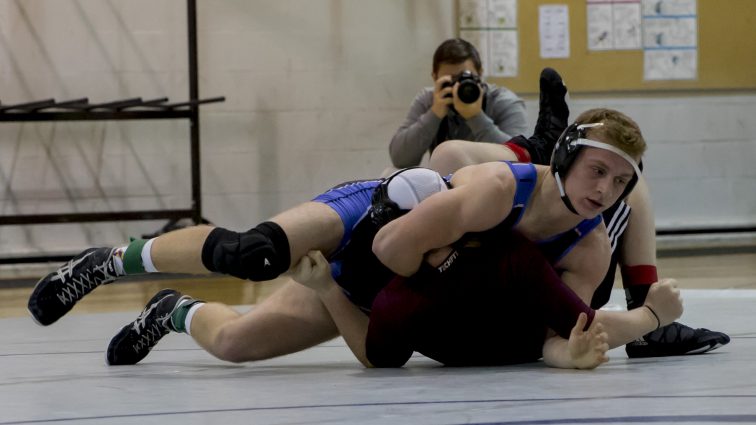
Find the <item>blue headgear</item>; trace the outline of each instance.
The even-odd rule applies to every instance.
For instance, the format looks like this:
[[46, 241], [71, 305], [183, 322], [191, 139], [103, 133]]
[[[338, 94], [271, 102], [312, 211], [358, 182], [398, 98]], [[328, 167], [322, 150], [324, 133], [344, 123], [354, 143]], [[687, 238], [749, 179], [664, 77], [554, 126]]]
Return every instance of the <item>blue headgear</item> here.
[[566, 194], [564, 188], [564, 180], [578, 155], [584, 146], [588, 146], [608, 150], [620, 156], [632, 165], [635, 173], [619, 199], [623, 199], [628, 196], [637, 182], [641, 171], [641, 169], [634, 159], [625, 152], [615, 146], [586, 138], [584, 133], [590, 128], [605, 125], [602, 123], [580, 124], [574, 123], [568, 126], [557, 141], [551, 159], [551, 171], [555, 178], [562, 199], [566, 207], [573, 213], [578, 214]]

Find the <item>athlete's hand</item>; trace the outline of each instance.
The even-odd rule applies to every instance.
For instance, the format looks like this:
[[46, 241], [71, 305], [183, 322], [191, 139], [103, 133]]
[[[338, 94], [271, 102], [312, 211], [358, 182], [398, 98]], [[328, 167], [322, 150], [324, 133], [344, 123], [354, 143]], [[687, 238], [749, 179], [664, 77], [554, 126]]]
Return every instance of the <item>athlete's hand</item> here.
[[318, 292], [328, 291], [326, 290], [333, 288], [336, 284], [331, 275], [330, 265], [326, 259], [320, 251], [310, 251], [307, 255], [303, 256], [298, 263], [292, 268], [291, 277], [297, 282]]
[[452, 93], [453, 87], [451, 86], [443, 87], [444, 83], [451, 83], [451, 76], [447, 75], [437, 79], [434, 83], [433, 103], [430, 110], [439, 118], [443, 118], [447, 115], [449, 107], [453, 102]]
[[607, 353], [609, 348], [608, 341], [608, 336], [601, 323], [594, 321], [586, 332], [582, 331], [587, 321], [587, 315], [581, 312], [576, 323], [571, 332], [568, 342], [568, 350], [575, 369], [592, 369], [609, 360]]
[[650, 286], [644, 305], [649, 306], [658, 317], [660, 326], [665, 326], [671, 323], [681, 316], [683, 312], [683, 307], [680, 292], [674, 279], [662, 279], [662, 280]]

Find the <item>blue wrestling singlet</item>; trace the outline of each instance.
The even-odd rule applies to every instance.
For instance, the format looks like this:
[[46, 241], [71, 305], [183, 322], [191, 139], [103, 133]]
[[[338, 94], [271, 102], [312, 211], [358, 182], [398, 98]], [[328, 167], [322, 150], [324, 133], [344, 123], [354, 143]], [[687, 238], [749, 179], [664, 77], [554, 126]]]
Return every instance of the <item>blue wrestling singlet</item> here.
[[313, 199], [313, 202], [320, 202], [327, 205], [337, 212], [341, 219], [344, 226], [344, 234], [337, 251], [341, 250], [351, 237], [352, 231], [357, 224], [367, 213], [371, 205], [373, 192], [382, 180], [362, 180], [343, 183], [330, 189], [329, 190]]
[[[511, 212], [507, 218], [496, 228], [512, 228], [520, 221], [535, 188], [537, 180], [536, 167], [530, 163], [520, 163], [504, 161], [509, 166], [517, 182], [517, 186]], [[591, 219], [583, 220], [574, 228], [547, 239], [536, 242], [539, 247], [551, 264], [555, 264], [570, 252], [573, 247], [587, 234], [603, 221], [600, 215]]]

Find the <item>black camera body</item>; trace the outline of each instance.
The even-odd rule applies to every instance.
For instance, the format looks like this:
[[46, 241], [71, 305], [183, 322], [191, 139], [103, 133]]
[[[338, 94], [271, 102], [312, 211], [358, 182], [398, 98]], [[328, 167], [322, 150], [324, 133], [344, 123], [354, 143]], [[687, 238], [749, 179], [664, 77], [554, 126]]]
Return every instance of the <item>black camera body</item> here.
[[[473, 103], [481, 96], [481, 89], [482, 81], [478, 75], [474, 74], [470, 70], [466, 70], [454, 75], [453, 75], [450, 82], [446, 82], [442, 84], [442, 88], [450, 87], [459, 82], [459, 86], [457, 91], [457, 95], [460, 101], [468, 104]], [[450, 93], [447, 97], [453, 97]]]

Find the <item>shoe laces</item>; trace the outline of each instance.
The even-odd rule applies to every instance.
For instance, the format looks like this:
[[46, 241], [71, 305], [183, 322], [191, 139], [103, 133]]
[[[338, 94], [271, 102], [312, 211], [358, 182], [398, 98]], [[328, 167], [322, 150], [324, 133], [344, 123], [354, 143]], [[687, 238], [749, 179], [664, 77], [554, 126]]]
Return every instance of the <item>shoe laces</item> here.
[[79, 264], [85, 260], [95, 252], [91, 251], [81, 257], [72, 259], [67, 263], [56, 271], [56, 276], [50, 280], [60, 280], [61, 282], [65, 281], [67, 277], [72, 277], [73, 273], [73, 269]]
[[96, 287], [102, 284], [115, 280], [115, 275], [110, 273], [108, 269], [108, 261], [99, 265], [95, 265], [93, 271], [85, 270], [81, 271], [78, 276], [74, 276], [73, 269], [93, 253], [91, 252], [80, 258], [73, 259], [57, 271], [56, 278], [64, 283], [60, 293], [55, 295], [63, 305], [73, 304], [82, 298]]
[[[167, 298], [164, 298], [152, 304], [141, 313], [132, 325], [132, 329], [139, 336], [132, 346], [135, 352], [139, 352], [145, 349], [149, 350], [165, 335], [168, 329], [165, 323], [170, 317], [169, 313], [162, 317], [157, 317], [151, 318], [150, 316], [158, 307], [160, 302]], [[154, 316], [157, 316], [156, 311]]]

